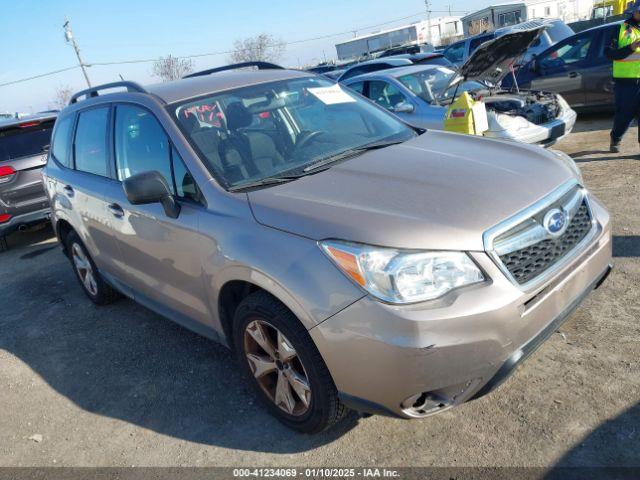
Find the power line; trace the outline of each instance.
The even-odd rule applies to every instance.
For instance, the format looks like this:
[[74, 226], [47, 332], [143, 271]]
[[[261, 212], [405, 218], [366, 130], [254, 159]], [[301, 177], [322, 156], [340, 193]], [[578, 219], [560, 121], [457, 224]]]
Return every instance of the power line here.
[[[94, 62], [86, 63], [81, 61], [81, 65], [77, 65], [49, 72], [7, 82], [0, 83], [0, 87], [16, 84], [68, 71], [79, 67], [105, 66], [131, 64], [150, 63], [157, 61], [159, 57], [154, 58], [142, 59], [136, 59], [102, 62]], [[409, 15], [373, 25], [365, 26], [356, 29], [304, 39], [295, 40], [283, 43], [286, 45], [292, 45], [321, 40], [339, 36], [346, 35], [359, 31], [383, 26], [424, 15], [424, 11]], [[232, 53], [236, 50], [224, 50], [226, 51], [209, 52], [196, 54], [177, 56], [175, 58], [184, 59], [199, 58], [203, 57], [223, 55]], [[432, 13], [466, 13], [466, 11], [435, 10], [431, 10]]]
[[[423, 11], [377, 24], [366, 26], [337, 33], [330, 34], [309, 38], [285, 42], [284, 45], [291, 45], [321, 40], [353, 33], [362, 30], [366, 30], [417, 17], [418, 16], [425, 16]], [[158, 60], [157, 56], [156, 58], [138, 59], [104, 62], [93, 62], [88, 66], [105, 66], [126, 64], [147, 63], [151, 63]], [[226, 50], [224, 51], [208, 52], [204, 53], [178, 56], [174, 58], [185, 59], [196, 58], [229, 54], [233, 53], [236, 50]], [[431, 10], [431, 12], [440, 13], [449, 13], [449, 10]], [[466, 13], [466, 11], [453, 11], [453, 13]]]
[[79, 65], [76, 65], [69, 67], [37, 75], [20, 79], [7, 82], [0, 84], [0, 87], [6, 86], [19, 83], [52, 75], [79, 68]]

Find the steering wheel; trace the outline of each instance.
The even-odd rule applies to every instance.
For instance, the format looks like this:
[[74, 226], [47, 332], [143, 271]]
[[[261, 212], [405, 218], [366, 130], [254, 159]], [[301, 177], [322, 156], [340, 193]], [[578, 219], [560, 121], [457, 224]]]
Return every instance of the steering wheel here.
[[328, 132], [322, 130], [308, 131], [302, 131], [296, 141], [295, 148], [297, 150], [304, 148], [310, 142], [315, 139], [319, 136]]

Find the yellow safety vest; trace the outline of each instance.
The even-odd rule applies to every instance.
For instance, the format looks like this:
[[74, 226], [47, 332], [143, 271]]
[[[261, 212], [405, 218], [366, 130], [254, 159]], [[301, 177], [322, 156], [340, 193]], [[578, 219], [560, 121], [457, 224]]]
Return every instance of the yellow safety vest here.
[[[631, 78], [636, 79], [640, 78], [640, 48], [634, 51], [629, 57], [621, 60], [615, 60], [613, 63], [613, 78]], [[623, 48], [630, 45], [634, 42], [640, 39], [640, 29], [637, 28], [625, 22], [621, 25], [618, 42], [618, 48]]]

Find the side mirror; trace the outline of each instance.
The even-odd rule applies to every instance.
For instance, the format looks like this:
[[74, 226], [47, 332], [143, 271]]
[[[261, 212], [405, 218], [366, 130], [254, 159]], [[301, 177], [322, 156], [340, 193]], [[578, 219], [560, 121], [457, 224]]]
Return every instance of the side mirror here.
[[393, 108], [393, 112], [398, 113], [412, 113], [415, 109], [414, 105], [411, 104], [405, 101], [402, 101], [394, 106]]
[[157, 171], [147, 171], [129, 177], [123, 181], [123, 188], [129, 202], [134, 205], [139, 205], [157, 203], [162, 205], [167, 216], [171, 218], [178, 218], [180, 211], [180, 206], [176, 201], [164, 177]]

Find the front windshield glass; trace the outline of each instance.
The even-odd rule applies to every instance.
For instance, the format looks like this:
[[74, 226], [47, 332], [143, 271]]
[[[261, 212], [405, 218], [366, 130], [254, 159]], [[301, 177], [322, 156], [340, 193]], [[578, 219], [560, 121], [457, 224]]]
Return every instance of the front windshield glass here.
[[[455, 87], [446, 88], [456, 73], [452, 70], [445, 67], [434, 67], [399, 77], [398, 80], [418, 96], [429, 103], [442, 102], [454, 97]], [[481, 83], [473, 81], [466, 81], [461, 84], [457, 90], [457, 94], [467, 91], [478, 90], [484, 88]]]
[[236, 188], [277, 177], [301, 175], [310, 170], [309, 166], [348, 152], [372, 145], [402, 142], [414, 137], [415, 131], [361, 97], [322, 77], [312, 77], [266, 83], [238, 89], [210, 96], [176, 106], [174, 112], [179, 125], [213, 175], [227, 188]]

